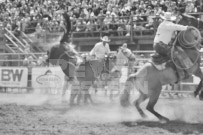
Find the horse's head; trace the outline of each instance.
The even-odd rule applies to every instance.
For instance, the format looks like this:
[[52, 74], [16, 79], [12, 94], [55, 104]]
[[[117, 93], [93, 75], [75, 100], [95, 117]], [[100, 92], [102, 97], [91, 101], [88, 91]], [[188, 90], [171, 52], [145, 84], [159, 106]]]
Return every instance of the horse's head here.
[[203, 91], [201, 91], [199, 95], [199, 99], [202, 100], [203, 100]]
[[131, 50], [127, 48], [120, 48], [119, 52], [120, 51], [122, 53], [124, 53], [122, 54], [128, 58], [128, 60], [133, 61], [135, 61], [136, 57], [135, 59], [135, 56]]
[[180, 14], [178, 18], [178, 24], [184, 25], [193, 26], [197, 28], [198, 26], [198, 19], [197, 19], [194, 17], [190, 15], [186, 14]]
[[195, 28], [199, 29], [199, 30], [202, 34], [201, 34], [203, 38], [203, 36], [203, 21], [198, 18], [198, 19], [190, 15], [186, 14], [180, 14], [178, 18], [179, 18], [177, 22], [178, 24], [185, 25], [186, 27], [186, 25], [195, 27]]
[[[68, 68], [72, 68], [74, 71], [78, 64], [79, 65], [82, 61], [83, 60], [79, 57], [79, 53], [75, 50], [74, 45], [73, 45], [69, 43], [64, 43], [62, 44], [53, 46], [50, 51], [49, 53], [48, 62], [52, 64], [53, 65], [60, 65], [65, 74], [69, 74], [68, 73]], [[64, 72], [66, 72], [67, 70], [67, 73]]]
[[[203, 37], [203, 21], [201, 21], [198, 17], [198, 19], [190, 15], [186, 14], [180, 14], [178, 18], [178, 19], [177, 23], [183, 25], [185, 25], [186, 27], [186, 25], [195, 27], [196, 28], [200, 31], [200, 35]], [[202, 46], [203, 44], [203, 38], [202, 38], [200, 42], [201, 44]]]
[[64, 52], [68, 57], [68, 58], [73, 60], [73, 63], [75, 63], [75, 65], [78, 65], [82, 63], [83, 62], [83, 58], [81, 57], [80, 56], [78, 52], [76, 51], [75, 47], [76, 46], [70, 43], [68, 43], [65, 45], [66, 51]]

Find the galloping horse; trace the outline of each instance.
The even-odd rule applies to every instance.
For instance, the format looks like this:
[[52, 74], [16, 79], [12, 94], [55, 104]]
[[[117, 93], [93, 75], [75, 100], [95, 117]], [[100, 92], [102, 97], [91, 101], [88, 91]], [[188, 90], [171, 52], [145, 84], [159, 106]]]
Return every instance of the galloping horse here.
[[[49, 59], [50, 63], [58, 64], [61, 68], [66, 76], [66, 81], [71, 83], [73, 85], [72, 87], [70, 101], [70, 105], [73, 105], [74, 103], [75, 98], [78, 96], [77, 100], [77, 104], [79, 104], [81, 99], [82, 94], [81, 94], [83, 91], [84, 95], [84, 102], [87, 103], [88, 98], [93, 104], [93, 101], [88, 91], [90, 87], [91, 86], [92, 86], [95, 80], [104, 72], [109, 72], [114, 66], [115, 62], [115, 58], [113, 57], [106, 57], [105, 59], [97, 60], [86, 60], [86, 57], [83, 58], [83, 62], [78, 63], [77, 65], [78, 58], [81, 58], [81, 55], [74, 49], [70, 43], [66, 44], [67, 51], [63, 49], [63, 53], [58, 49], [60, 45], [53, 46], [51, 50], [50, 51]], [[73, 78], [76, 77], [78, 81], [78, 82], [68, 80], [70, 79], [68, 78]], [[65, 91], [62, 93], [65, 94]]]
[[[156, 116], [160, 121], [164, 123], [169, 121], [169, 119], [163, 116], [154, 110], [154, 107], [158, 100], [162, 89], [162, 86], [168, 84], [173, 84], [179, 81], [180, 81], [176, 71], [177, 68], [172, 61], [171, 63], [164, 68], [166, 69], [158, 70], [153, 62], [148, 62], [150, 63], [147, 63], [142, 67], [135, 73], [130, 75], [127, 80], [126, 83], [123, 93], [122, 93], [120, 98], [120, 102], [122, 106], [128, 106], [130, 103], [129, 99], [131, 90], [135, 87], [139, 92], [140, 94], [138, 98], [134, 102], [134, 104], [138, 111], [140, 115], [145, 119], [146, 115], [142, 109], [140, 108], [140, 104], [146, 100], [149, 97], [149, 101], [147, 105], [146, 109]], [[203, 75], [200, 68], [200, 54], [197, 48], [199, 44], [198, 42], [197, 44], [191, 48], [183, 48], [185, 52], [190, 58], [194, 63], [194, 64], [187, 69], [191, 74], [193, 74], [203, 80]], [[172, 46], [176, 46], [180, 44], [178, 40], [176, 40]], [[188, 31], [185, 31], [190, 33], [190, 36], [195, 37], [192, 32]], [[173, 50], [170, 54], [174, 54]], [[199, 35], [198, 41], [201, 37]]]

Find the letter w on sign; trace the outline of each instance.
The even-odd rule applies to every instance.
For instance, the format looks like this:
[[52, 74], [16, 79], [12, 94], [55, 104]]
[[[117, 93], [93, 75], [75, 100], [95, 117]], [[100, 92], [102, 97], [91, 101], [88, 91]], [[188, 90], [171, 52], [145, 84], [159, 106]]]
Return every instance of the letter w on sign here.
[[10, 80], [15, 81], [19, 81], [17, 82], [21, 81], [23, 72], [23, 70], [18, 69], [12, 70], [14, 69], [2, 69], [2, 77], [1, 75], [2, 81], [12, 81]]

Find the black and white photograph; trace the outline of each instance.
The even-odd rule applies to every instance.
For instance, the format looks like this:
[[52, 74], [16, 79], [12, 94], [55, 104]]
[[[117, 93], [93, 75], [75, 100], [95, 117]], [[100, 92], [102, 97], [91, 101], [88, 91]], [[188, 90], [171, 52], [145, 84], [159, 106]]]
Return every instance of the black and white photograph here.
[[0, 135], [203, 135], [203, 0], [0, 0]]

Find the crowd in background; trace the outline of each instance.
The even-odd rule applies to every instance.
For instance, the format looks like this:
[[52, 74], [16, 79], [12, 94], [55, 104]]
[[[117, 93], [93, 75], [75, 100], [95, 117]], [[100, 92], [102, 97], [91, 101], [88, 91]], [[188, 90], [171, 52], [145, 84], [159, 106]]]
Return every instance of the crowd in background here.
[[[203, 6], [200, 0], [4, 0], [0, 5], [0, 20], [3, 24], [8, 29], [14, 32], [14, 34], [19, 34], [21, 31], [25, 33], [34, 33], [35, 31], [37, 37], [40, 37], [43, 32], [60, 32], [64, 31], [64, 24], [62, 14], [66, 9], [72, 21], [72, 32], [85, 32], [93, 36], [95, 34], [101, 30], [106, 31], [117, 31], [114, 34], [121, 36], [130, 36], [131, 22], [133, 22], [133, 28], [139, 30], [152, 29], [153, 31], [154, 25], [154, 18], [162, 14], [167, 11], [173, 12], [175, 15], [179, 11], [189, 13], [203, 12]], [[29, 65], [29, 64], [34, 66], [41, 65], [40, 62], [34, 62], [31, 58], [32, 56], [24, 58], [24, 65]], [[38, 57], [39, 61], [40, 61], [44, 58]]]
[[[119, 35], [128, 34], [130, 22], [130, 15], [136, 15], [132, 20], [138, 24], [134, 23], [134, 28], [144, 29], [149, 28], [150, 29], [153, 22], [153, 16], [161, 14], [165, 11], [171, 11], [175, 13], [177, 8], [182, 8], [183, 12], [190, 13], [198, 12], [202, 12], [203, 9], [200, 0], [6, 0], [0, 4], [0, 18], [5, 24], [7, 28], [13, 31], [22, 31], [26, 33], [30, 33], [34, 32], [41, 33], [44, 31], [54, 32], [58, 32], [63, 31], [63, 21], [61, 13], [62, 11], [67, 9], [72, 21], [72, 31], [81, 32], [87, 31], [88, 32], [103, 30], [117, 30]], [[127, 33], [122, 33], [123, 29], [127, 31]], [[139, 22], [148, 22], [146, 23], [141, 23]]]
[[[14, 56], [8, 55], [7, 54], [4, 58], [4, 60], [2, 64], [0, 65], [5, 66], [18, 66], [33, 67], [43, 67], [48, 66], [48, 64], [46, 60], [47, 60], [48, 56], [44, 54], [45, 55], [38, 56], [36, 59], [34, 56], [27, 54], [28, 55], [23, 55], [22, 57], [22, 61], [19, 56], [13, 55]], [[13, 57], [18, 57], [18, 60], [17, 60]]]

